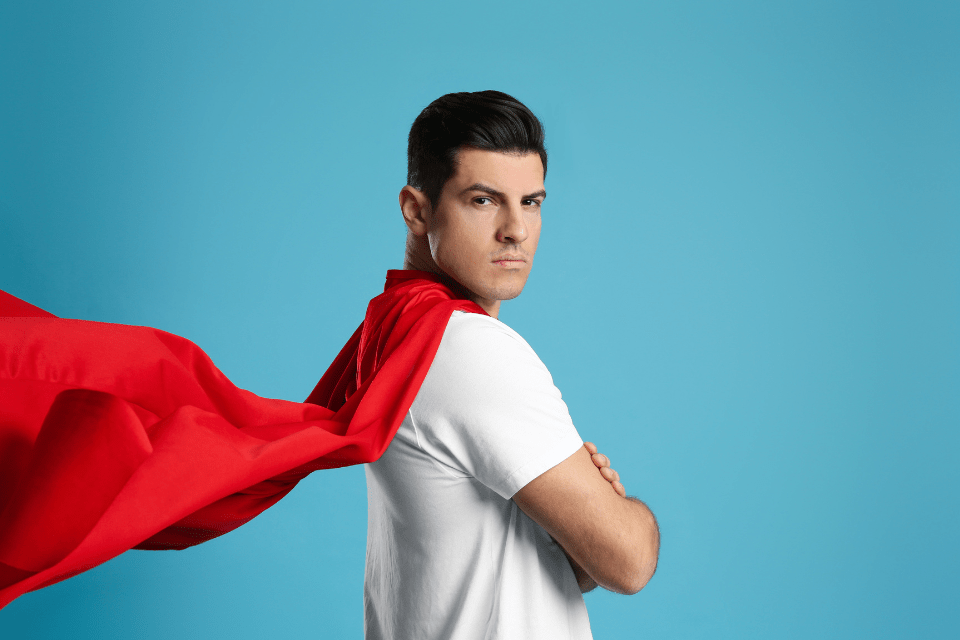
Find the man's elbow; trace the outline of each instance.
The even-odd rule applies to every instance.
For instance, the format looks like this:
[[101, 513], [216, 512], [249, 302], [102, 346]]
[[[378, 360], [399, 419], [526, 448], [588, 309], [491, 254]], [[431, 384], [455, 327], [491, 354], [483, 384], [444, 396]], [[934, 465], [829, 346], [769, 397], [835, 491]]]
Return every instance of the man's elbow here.
[[609, 590], [628, 595], [636, 594], [647, 584], [654, 574], [658, 563], [660, 539], [658, 525], [652, 513], [643, 505], [642, 523], [634, 535], [629, 537], [630, 542], [618, 552], [608, 556], [608, 564], [604, 579], [597, 579], [598, 584]]
[[638, 568], [637, 567], [622, 586], [625, 588], [620, 592], [628, 595], [634, 595], [644, 588], [655, 573], [657, 562], [657, 558], [655, 554], [651, 559], [645, 559]]
[[635, 555], [627, 561], [618, 564], [613, 572], [596, 582], [608, 590], [627, 595], [634, 595], [644, 588], [655, 572], [657, 564], [657, 550], [648, 549], [641, 553]]

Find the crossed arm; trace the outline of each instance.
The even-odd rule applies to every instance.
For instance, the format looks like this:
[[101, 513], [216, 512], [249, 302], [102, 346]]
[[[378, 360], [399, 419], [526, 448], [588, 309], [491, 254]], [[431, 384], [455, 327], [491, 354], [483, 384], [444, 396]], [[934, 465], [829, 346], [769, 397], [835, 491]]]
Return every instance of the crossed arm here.
[[630, 594], [638, 592], [652, 576], [656, 568], [659, 549], [659, 532], [655, 518], [645, 504], [634, 498], [627, 497], [618, 475], [609, 465], [609, 461], [591, 442], [586, 444], [566, 460], [530, 482], [513, 497], [518, 506], [549, 533], [566, 552], [583, 593], [598, 585], [615, 592]]

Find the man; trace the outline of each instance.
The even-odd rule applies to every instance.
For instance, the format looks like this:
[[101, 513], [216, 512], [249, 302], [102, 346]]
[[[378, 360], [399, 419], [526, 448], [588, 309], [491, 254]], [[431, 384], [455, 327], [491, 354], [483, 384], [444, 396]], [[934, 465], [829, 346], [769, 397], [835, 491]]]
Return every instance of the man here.
[[598, 585], [622, 593], [637, 593], [653, 575], [660, 538], [653, 515], [640, 500], [629, 499], [605, 456], [580, 438], [546, 368], [519, 335], [497, 320], [501, 301], [519, 296], [529, 275], [540, 235], [546, 160], [541, 123], [524, 105], [502, 92], [446, 94], [425, 108], [411, 127], [408, 151], [408, 184], [400, 191], [400, 206], [408, 231], [403, 269], [431, 272], [454, 292], [478, 304], [487, 315], [455, 311], [448, 322], [435, 357], [413, 403], [384, 456], [366, 466], [369, 508], [365, 599], [366, 638], [591, 638], [583, 593]]
[[0, 291], [0, 395], [10, 400], [0, 405], [0, 455], [7, 461], [0, 484], [0, 608], [20, 595], [73, 576], [130, 549], [183, 549], [233, 530], [278, 501], [312, 470], [367, 462], [370, 511], [365, 599], [367, 636], [373, 638], [583, 638], [591, 635], [580, 591], [596, 585], [627, 593], [639, 591], [655, 569], [658, 541], [654, 517], [641, 503], [628, 500], [607, 460], [580, 439], [546, 369], [520, 337], [495, 319], [501, 301], [519, 295], [529, 273], [539, 234], [546, 160], [540, 123], [523, 105], [502, 93], [446, 95], [425, 110], [411, 129], [409, 184], [401, 191], [401, 208], [409, 229], [405, 270], [388, 273], [384, 292], [372, 300], [362, 322], [304, 404], [261, 398], [230, 383], [197, 346], [182, 338], [153, 328], [61, 319]]

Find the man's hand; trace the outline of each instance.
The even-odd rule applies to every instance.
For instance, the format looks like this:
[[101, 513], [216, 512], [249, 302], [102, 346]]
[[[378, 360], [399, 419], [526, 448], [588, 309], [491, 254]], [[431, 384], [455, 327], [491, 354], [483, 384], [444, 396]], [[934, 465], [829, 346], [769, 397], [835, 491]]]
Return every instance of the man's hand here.
[[626, 494], [624, 486], [620, 482], [619, 474], [609, 466], [610, 462], [608, 457], [598, 452], [597, 446], [590, 442], [584, 442], [584, 446], [591, 455], [592, 461], [598, 468], [603, 478], [608, 481], [616, 492], [622, 497], [626, 498]]

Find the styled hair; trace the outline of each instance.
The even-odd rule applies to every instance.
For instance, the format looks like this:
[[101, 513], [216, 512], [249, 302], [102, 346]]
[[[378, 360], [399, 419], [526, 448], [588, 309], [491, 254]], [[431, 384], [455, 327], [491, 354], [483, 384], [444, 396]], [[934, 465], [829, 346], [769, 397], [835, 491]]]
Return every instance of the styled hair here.
[[464, 147], [503, 152], [538, 153], [541, 159], [545, 178], [547, 166], [547, 154], [544, 144], [544, 130], [541, 122], [526, 106], [511, 96], [498, 91], [488, 91], [450, 93], [435, 100], [422, 111], [412, 125], [408, 139], [408, 163], [407, 184], [425, 193], [432, 206], [436, 206], [444, 186], [455, 172], [459, 150]]

